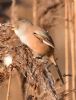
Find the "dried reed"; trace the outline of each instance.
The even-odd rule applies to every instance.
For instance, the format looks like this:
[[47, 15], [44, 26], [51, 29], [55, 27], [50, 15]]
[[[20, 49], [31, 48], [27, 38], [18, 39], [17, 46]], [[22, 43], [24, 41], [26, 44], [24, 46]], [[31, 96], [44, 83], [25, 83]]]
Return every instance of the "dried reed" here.
[[[71, 48], [71, 54], [72, 68], [72, 89], [75, 89], [75, 50], [74, 45], [75, 47], [74, 42], [74, 31], [73, 18], [73, 11], [74, 13], [73, 8], [73, 1], [68, 0], [68, 4], [69, 16], [69, 26], [70, 34], [69, 32], [70, 36], [70, 38], [71, 46], [70, 44]], [[75, 100], [75, 92], [73, 92], [72, 95], [72, 100]]]
[[12, 74], [12, 70], [10, 68], [9, 74], [9, 78], [8, 82], [7, 91], [6, 100], [11, 100], [9, 98], [10, 92], [11, 80]]
[[15, 4], [16, 0], [12, 0], [11, 13], [11, 24], [13, 25], [15, 21], [17, 16], [16, 17], [15, 8]]
[[[15, 11], [15, 0], [12, 0], [11, 13], [11, 25], [13, 25], [16, 18]], [[9, 77], [7, 90], [6, 100], [11, 100], [9, 99], [10, 91], [11, 81], [12, 71], [10, 67], [9, 73]]]
[[38, 1], [37, 0], [33, 0], [33, 24], [36, 25], [38, 24], [37, 11], [37, 3]]
[[[67, 19], [66, 21], [65, 19], [65, 72], [66, 75], [69, 74], [69, 58], [68, 57], [69, 53], [68, 50], [69, 52], [68, 48], [68, 44], [69, 40], [68, 35], [69, 32], [68, 27], [68, 13], [67, 3], [68, 5], [67, 0], [65, 0], [65, 18], [66, 20]], [[69, 89], [69, 78], [67, 76], [65, 79], [65, 82], [67, 82], [67, 84], [65, 84], [65, 91], [68, 91]], [[67, 100], [69, 98], [65, 99]]]

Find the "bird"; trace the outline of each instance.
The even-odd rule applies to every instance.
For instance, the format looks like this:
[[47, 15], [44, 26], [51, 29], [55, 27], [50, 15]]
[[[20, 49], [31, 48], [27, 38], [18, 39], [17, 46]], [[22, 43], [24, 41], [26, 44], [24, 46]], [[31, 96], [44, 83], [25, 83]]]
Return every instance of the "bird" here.
[[47, 31], [39, 26], [37, 25], [32, 25], [34, 24], [30, 21], [26, 19], [18, 19], [18, 21], [17, 19], [13, 25], [13, 29], [15, 33], [20, 40], [24, 45], [26, 45], [32, 50], [34, 57], [41, 57], [45, 56], [45, 55], [49, 57], [50, 60], [55, 66], [59, 75], [59, 77], [63, 84], [64, 84], [64, 81], [60, 70], [55, 59], [54, 52], [55, 46], [52, 38], [51, 37], [50, 35], [49, 37], [48, 31]]

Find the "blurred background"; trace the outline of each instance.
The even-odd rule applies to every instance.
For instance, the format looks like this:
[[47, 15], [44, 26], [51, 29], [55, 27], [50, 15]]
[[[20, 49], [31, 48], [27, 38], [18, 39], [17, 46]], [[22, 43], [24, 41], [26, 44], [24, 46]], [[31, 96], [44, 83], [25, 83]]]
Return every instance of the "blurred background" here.
[[[37, 12], [38, 24], [45, 29], [49, 31], [50, 36], [53, 38], [55, 45], [55, 56], [57, 59], [58, 64], [60, 69], [63, 75], [64, 73], [65, 75], [64, 69], [65, 71], [65, 33], [64, 35], [65, 31], [65, 21], [64, 16], [65, 18], [64, 12], [65, 14], [64, 9], [65, 11], [64, 6], [64, 0], [38, 0], [37, 8]], [[33, 0], [16, 0], [16, 3], [14, 8], [15, 10], [15, 14], [16, 14], [18, 18], [24, 18], [28, 19], [33, 22]], [[0, 0], [0, 22], [3, 23], [4, 23], [10, 20], [11, 18], [11, 10], [12, 0]], [[22, 84], [19, 81], [18, 83], [19, 79], [20, 78], [15, 75], [14, 76], [16, 77], [13, 77], [12, 82], [12, 86], [11, 88], [12, 92], [12, 96], [10, 100], [22, 100], [22, 96], [21, 92], [19, 92], [21, 89], [21, 87], [18, 87], [18, 86]], [[0, 96], [1, 100], [5, 100], [6, 88], [7, 85], [3, 86], [5, 87], [0, 87]], [[69, 51], [69, 72], [71, 75], [71, 63], [70, 50]], [[53, 73], [56, 77], [56, 73], [55, 73], [53, 68], [52, 67]], [[16, 79], [18, 80], [14, 82], [13, 81], [13, 80], [17, 80]], [[16, 83], [17, 85], [17, 87], [16, 87], [15, 86]], [[69, 45], [69, 49], [70, 49], [70, 45]], [[16, 88], [15, 90], [12, 88]], [[18, 98], [13, 98], [16, 97]], [[70, 40], [69, 43], [70, 44]]]

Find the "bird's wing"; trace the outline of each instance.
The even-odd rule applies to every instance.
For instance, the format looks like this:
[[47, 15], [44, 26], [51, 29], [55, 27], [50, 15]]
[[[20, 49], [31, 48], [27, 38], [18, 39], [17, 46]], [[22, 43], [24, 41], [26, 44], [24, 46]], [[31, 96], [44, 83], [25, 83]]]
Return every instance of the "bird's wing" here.
[[54, 48], [54, 46], [49, 40], [45, 39], [44, 38], [43, 43], [44, 43], [49, 46], [53, 48]]
[[34, 35], [44, 43], [49, 46], [53, 48], [55, 47], [52, 39], [47, 33], [48, 32], [42, 32], [38, 33], [40, 32], [35, 32]]

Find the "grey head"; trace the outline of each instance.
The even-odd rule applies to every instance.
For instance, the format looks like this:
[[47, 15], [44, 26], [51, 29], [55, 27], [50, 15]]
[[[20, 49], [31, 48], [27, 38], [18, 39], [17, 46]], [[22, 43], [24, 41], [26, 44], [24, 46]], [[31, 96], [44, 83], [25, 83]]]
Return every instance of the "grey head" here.
[[14, 27], [17, 29], [24, 29], [28, 26], [31, 25], [33, 25], [31, 21], [26, 19], [17, 19], [14, 24]]
[[17, 19], [14, 23], [13, 28], [14, 26], [13, 30], [15, 31], [16, 35], [18, 35], [18, 36], [22, 34], [26, 33], [27, 30], [29, 26], [33, 26], [32, 22], [26, 19]]

